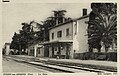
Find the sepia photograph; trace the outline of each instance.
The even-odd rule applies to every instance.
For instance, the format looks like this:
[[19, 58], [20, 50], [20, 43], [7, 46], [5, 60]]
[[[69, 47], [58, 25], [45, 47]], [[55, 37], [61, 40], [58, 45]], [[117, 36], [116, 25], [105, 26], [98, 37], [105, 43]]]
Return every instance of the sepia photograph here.
[[28, 72], [37, 73], [85, 73], [106, 74], [117, 74], [118, 71], [117, 66], [117, 3], [113, 2], [105, 3], [107, 2], [91, 2], [87, 3], [3, 3], [2, 6], [2, 70], [3, 74], [12, 73], [17, 73], [21, 72], [24, 73]]

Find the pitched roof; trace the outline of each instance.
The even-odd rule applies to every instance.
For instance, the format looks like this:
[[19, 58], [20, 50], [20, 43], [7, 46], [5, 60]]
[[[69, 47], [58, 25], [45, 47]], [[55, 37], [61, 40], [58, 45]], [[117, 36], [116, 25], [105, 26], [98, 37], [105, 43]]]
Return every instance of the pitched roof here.
[[73, 20], [72, 20], [62, 23], [59, 24], [49, 28], [49, 30], [50, 30], [57, 27], [61, 26], [68, 23], [73, 22]]
[[74, 21], [83, 19], [89, 17], [89, 14], [75, 19], [73, 19], [69, 21], [62, 23], [59, 24], [49, 28], [50, 31], [52, 29], [63, 25]]

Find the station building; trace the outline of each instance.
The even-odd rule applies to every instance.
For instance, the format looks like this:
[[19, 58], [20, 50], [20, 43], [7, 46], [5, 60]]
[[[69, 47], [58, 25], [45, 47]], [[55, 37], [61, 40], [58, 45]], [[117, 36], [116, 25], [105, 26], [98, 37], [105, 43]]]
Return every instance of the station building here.
[[85, 22], [89, 21], [89, 15], [87, 15], [87, 9], [83, 9], [83, 16], [76, 19], [65, 22], [54, 26], [50, 28], [49, 29], [49, 41], [41, 43], [34, 44], [32, 45], [28, 48], [29, 50], [28, 54], [32, 56], [39, 57], [45, 57], [58, 58], [56, 57], [63, 58], [74, 58], [74, 55], [78, 53], [81, 54], [87, 51], [88, 51], [88, 43], [87, 30], [88, 24]]

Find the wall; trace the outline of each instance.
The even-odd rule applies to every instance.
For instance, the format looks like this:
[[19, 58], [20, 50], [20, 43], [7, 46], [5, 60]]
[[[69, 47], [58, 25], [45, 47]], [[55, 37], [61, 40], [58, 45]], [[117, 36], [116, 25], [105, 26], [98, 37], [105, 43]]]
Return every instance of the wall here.
[[10, 45], [5, 45], [6, 47], [5, 52], [6, 50], [6, 55], [9, 55], [10, 51]]
[[[88, 27], [88, 24], [85, 23], [86, 21], [89, 21], [89, 18], [87, 17], [87, 18], [80, 19], [76, 21], [73, 23], [73, 50], [75, 50], [75, 53], [83, 53], [85, 52], [88, 51], [88, 37], [87, 37], [87, 27]], [[76, 34], [75, 34], [75, 31], [76, 31]], [[77, 27], [75, 27], [77, 25]], [[77, 31], [76, 30], [77, 30]]]
[[[50, 42], [60, 40], [72, 40], [73, 38], [73, 34], [72, 36], [73, 32], [72, 29], [73, 31], [72, 22], [69, 23], [65, 24], [54, 28], [50, 30], [49, 29], [49, 34]], [[62, 37], [60, 38], [57, 37], [57, 32], [59, 31], [62, 30]], [[66, 29], [69, 28], [70, 34], [69, 36], [66, 36]], [[52, 33], [54, 33], [54, 39], [52, 39]]]
[[[43, 45], [33, 44], [35, 45], [31, 45], [28, 49], [28, 54], [29, 56], [33, 56], [38, 57], [36, 56], [40, 57], [43, 57], [44, 55], [44, 49]], [[40, 53], [38, 53], [37, 47], [38, 49], [40, 46]], [[33, 53], [32, 51], [33, 49]], [[32, 54], [31, 55], [31, 53], [32, 53]]]
[[[44, 46], [42, 45], [38, 45], [36, 48], [36, 56], [39, 57], [43, 57], [44, 55]], [[39, 47], [39, 51], [38, 49]]]
[[32, 45], [28, 47], [28, 55], [30, 56], [34, 56], [34, 45]]

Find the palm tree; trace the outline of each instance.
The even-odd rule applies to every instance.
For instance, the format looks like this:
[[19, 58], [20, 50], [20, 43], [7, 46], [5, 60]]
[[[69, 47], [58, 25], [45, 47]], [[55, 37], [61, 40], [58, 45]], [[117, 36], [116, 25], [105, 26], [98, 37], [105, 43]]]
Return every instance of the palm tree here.
[[104, 16], [99, 15], [99, 17], [97, 19], [89, 21], [89, 24], [94, 26], [94, 29], [89, 29], [89, 31], [93, 31], [91, 30], [95, 31], [92, 33], [90, 38], [88, 39], [91, 40], [91, 39], [95, 41], [96, 42], [97, 40], [100, 45], [100, 41], [101, 43], [102, 41], [105, 46], [105, 49], [107, 53], [108, 49], [110, 46], [111, 45], [113, 44], [113, 41], [117, 39], [117, 27], [116, 29], [117, 23], [117, 16], [115, 15], [111, 15], [110, 17]]
[[[114, 13], [111, 7], [111, 9], [107, 6], [111, 5], [111, 4], [105, 4], [103, 3], [101, 7], [99, 5], [99, 9], [96, 10], [96, 7], [95, 9], [96, 11], [94, 12], [96, 16], [95, 19], [89, 21], [88, 24], [90, 25], [88, 29], [89, 40], [88, 41], [90, 45], [91, 43], [91, 47], [97, 48], [99, 46], [100, 48], [101, 42], [102, 42], [105, 48], [106, 53], [110, 47], [110, 46], [114, 44], [117, 38], [117, 26], [116, 28], [117, 24], [117, 14], [116, 14], [114, 9]], [[104, 8], [104, 10], [101, 10], [101, 8]], [[112, 12], [110, 11], [109, 10], [112, 10]], [[115, 4], [112, 4], [112, 6], [113, 5]], [[99, 50], [100, 52], [100, 49]]]
[[53, 11], [54, 13], [54, 17], [56, 21], [56, 25], [60, 23], [63, 23], [66, 18], [64, 17], [66, 12], [68, 11], [64, 10], [59, 10], [57, 11]]

